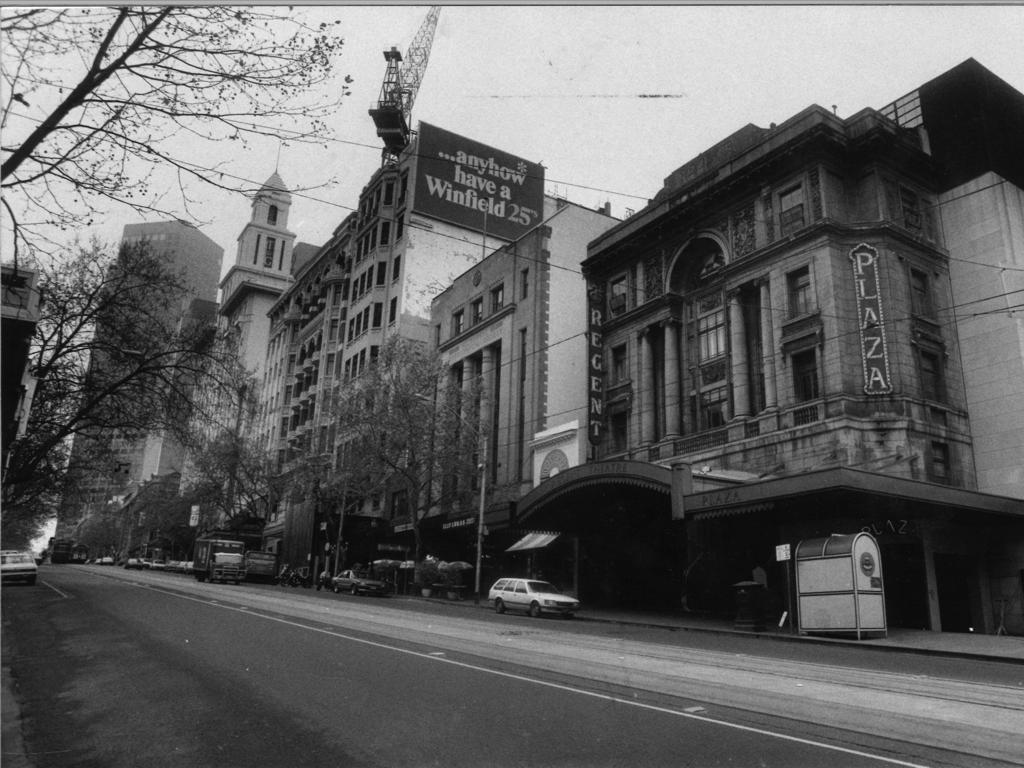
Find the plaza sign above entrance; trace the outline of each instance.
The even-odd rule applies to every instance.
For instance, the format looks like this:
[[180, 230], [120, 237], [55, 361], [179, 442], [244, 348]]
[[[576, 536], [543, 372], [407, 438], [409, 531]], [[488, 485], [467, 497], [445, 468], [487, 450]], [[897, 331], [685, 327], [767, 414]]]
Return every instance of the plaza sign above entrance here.
[[419, 126], [419, 138], [414, 210], [424, 216], [446, 221], [502, 239], [515, 240], [540, 223], [543, 207], [544, 170], [542, 166], [431, 125], [421, 122]]
[[883, 310], [880, 292], [879, 265], [879, 254], [877, 249], [863, 243], [851, 250], [849, 257], [852, 263], [861, 345], [861, 353], [864, 376], [864, 392], [869, 395], [884, 395], [892, 391], [885, 333]]

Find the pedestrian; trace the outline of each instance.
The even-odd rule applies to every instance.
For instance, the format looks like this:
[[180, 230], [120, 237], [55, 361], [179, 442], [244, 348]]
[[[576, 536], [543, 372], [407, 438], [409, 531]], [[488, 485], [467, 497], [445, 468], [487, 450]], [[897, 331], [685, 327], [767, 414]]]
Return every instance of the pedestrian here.
[[323, 588], [329, 588], [331, 579], [329, 569], [325, 566], [324, 570], [320, 574], [318, 580], [316, 589], [319, 591]]

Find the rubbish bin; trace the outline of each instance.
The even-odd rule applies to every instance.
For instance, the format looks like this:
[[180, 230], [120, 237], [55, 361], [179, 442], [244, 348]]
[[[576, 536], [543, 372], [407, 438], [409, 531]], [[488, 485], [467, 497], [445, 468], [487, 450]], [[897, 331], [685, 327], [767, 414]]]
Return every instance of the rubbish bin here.
[[751, 631], [764, 631], [766, 627], [765, 620], [765, 613], [766, 591], [764, 585], [756, 581], [742, 581], [732, 585], [735, 591], [736, 614], [734, 628], [738, 630]]

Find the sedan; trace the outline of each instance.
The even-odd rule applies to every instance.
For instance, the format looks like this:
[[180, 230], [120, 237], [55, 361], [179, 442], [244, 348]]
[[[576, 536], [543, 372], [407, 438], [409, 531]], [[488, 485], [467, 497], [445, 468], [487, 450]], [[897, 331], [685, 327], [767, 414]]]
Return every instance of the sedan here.
[[142, 560], [138, 558], [133, 557], [129, 557], [124, 563], [124, 569], [143, 569]]
[[5, 584], [9, 582], [24, 582], [30, 585], [34, 585], [37, 578], [37, 564], [33, 555], [29, 553], [10, 550], [0, 552], [0, 581]]
[[335, 593], [347, 591], [354, 595], [365, 594], [385, 595], [388, 590], [388, 586], [385, 582], [360, 574], [353, 570], [347, 570], [340, 573], [332, 579], [332, 588]]

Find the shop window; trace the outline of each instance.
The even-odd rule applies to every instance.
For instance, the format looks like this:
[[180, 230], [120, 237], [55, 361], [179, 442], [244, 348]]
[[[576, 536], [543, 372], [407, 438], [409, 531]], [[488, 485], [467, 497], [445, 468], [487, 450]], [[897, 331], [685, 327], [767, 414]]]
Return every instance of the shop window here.
[[811, 348], [800, 352], [794, 353], [791, 358], [793, 375], [794, 396], [797, 402], [805, 402], [819, 398], [819, 390], [817, 356], [815, 349]]
[[612, 358], [611, 363], [612, 384], [617, 384], [629, 380], [627, 356], [627, 345], [623, 344], [612, 348], [611, 353]]
[[779, 193], [779, 219], [780, 235], [785, 236], [797, 231], [805, 225], [804, 206], [804, 199], [802, 186], [798, 185]]
[[935, 350], [919, 349], [917, 357], [922, 398], [941, 402], [945, 400], [945, 390], [943, 364], [941, 353]]
[[787, 285], [789, 317], [793, 318], [810, 313], [816, 308], [812, 292], [809, 266], [805, 266], [787, 274]]
[[910, 277], [912, 308], [913, 314], [925, 317], [934, 317], [934, 305], [932, 300], [931, 283], [928, 273], [915, 269], [910, 269]]
[[698, 340], [699, 358], [701, 362], [707, 361], [724, 354], [726, 350], [726, 338], [725, 313], [723, 309], [718, 309], [698, 318]]
[[478, 324], [483, 318], [483, 298], [478, 298], [471, 303], [471, 323], [474, 325]]
[[504, 289], [503, 285], [500, 285], [491, 290], [491, 309], [492, 313], [497, 312], [503, 308], [504, 304]]

